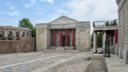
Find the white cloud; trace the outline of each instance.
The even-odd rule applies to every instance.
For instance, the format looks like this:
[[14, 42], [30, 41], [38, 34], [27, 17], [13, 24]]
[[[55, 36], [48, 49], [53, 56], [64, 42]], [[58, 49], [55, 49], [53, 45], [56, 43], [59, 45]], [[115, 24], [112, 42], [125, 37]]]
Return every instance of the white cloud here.
[[47, 2], [52, 5], [54, 4], [54, 0], [39, 0], [42, 2]]
[[69, 16], [82, 20], [109, 20], [117, 18], [117, 8], [116, 3], [115, 1], [117, 0], [73, 0], [71, 1], [66, 5], [69, 10], [71, 10], [71, 13], [69, 13]]
[[50, 4], [54, 4], [54, 1], [52, 0], [47, 0]]
[[31, 2], [26, 4], [25, 3], [25, 7], [30, 8], [28, 7], [33, 7], [36, 3], [37, 0], [28, 0]]
[[68, 14], [68, 11], [64, 10], [65, 9], [56, 10], [59, 11], [57, 12], [64, 14]]
[[9, 2], [7, 2], [6, 5], [8, 6], [8, 10], [3, 12], [5, 13], [3, 14], [5, 14], [9, 16], [15, 16], [19, 15], [19, 11], [18, 11], [16, 6]]
[[13, 11], [9, 11], [8, 10], [7, 15], [12, 16], [16, 16], [20, 13], [16, 10], [11, 10]]
[[10, 5], [9, 10], [13, 10], [17, 8], [15, 6], [11, 6]]

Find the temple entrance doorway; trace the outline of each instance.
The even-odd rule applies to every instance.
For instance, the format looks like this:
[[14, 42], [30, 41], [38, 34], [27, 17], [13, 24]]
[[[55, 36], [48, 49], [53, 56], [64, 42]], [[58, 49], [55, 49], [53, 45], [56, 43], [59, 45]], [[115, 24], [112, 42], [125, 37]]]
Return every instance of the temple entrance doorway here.
[[66, 39], [64, 38], [66, 38], [64, 34], [62, 37], [62, 45], [63, 47], [66, 46], [66, 42], [65, 44]]

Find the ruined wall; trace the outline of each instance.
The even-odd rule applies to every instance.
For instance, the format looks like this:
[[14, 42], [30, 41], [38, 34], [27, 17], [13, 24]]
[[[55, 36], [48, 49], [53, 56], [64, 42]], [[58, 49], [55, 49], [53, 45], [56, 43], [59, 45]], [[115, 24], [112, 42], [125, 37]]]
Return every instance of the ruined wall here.
[[6, 53], [15, 53], [18, 52], [16, 53], [21, 52], [30, 52], [35, 51], [35, 39], [34, 38], [30, 38], [28, 39], [14, 40], [0, 40], [0, 53], [3, 53], [1, 54]]
[[90, 28], [76, 28], [76, 48], [79, 50], [83, 51], [87, 51], [90, 47]]

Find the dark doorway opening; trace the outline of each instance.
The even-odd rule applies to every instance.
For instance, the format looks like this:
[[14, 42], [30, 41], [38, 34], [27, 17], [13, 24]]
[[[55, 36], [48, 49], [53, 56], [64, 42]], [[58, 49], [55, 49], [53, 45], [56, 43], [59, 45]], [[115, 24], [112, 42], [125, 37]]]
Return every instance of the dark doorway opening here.
[[62, 38], [62, 45], [63, 47], [67, 44], [65, 44], [66, 38], [65, 40], [65, 35], [63, 35]]

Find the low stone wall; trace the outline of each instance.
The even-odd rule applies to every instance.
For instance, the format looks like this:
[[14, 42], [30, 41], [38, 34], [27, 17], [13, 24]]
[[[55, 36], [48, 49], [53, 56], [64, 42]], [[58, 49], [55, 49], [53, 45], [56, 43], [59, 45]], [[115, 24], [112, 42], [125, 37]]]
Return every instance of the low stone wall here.
[[30, 52], [35, 51], [35, 39], [34, 38], [30, 38], [28, 39], [14, 40], [0, 40], [0, 53], [2, 54], [6, 53], [10, 53], [23, 52]]

